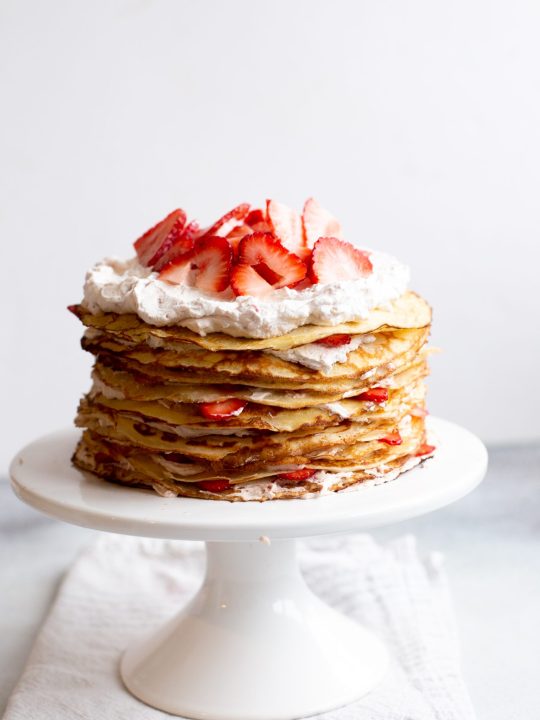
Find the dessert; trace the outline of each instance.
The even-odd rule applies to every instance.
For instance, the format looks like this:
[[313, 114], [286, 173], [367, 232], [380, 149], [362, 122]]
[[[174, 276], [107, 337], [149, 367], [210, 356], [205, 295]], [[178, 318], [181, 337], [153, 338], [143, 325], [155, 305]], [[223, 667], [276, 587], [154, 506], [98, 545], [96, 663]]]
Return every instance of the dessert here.
[[307, 201], [301, 214], [271, 199], [260, 209], [241, 204], [205, 229], [178, 208], [134, 242], [136, 256], [130, 260], [104, 259], [88, 271], [82, 303], [69, 308], [86, 326], [81, 346], [95, 356], [91, 389], [81, 400], [75, 424], [84, 429], [73, 458], [74, 465], [110, 481], [152, 489], [162, 495], [236, 501], [306, 498], [355, 488], [367, 481], [383, 482], [392, 479], [431, 456], [435, 449], [425, 437], [425, 386], [431, 313], [428, 303], [408, 289], [409, 269], [389, 255], [356, 247], [344, 239], [339, 222], [313, 199]]

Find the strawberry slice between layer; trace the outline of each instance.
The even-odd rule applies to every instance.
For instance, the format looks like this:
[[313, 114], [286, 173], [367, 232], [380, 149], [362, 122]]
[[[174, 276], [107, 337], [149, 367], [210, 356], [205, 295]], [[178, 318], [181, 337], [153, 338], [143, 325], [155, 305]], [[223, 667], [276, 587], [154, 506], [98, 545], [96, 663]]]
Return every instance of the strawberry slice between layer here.
[[436, 448], [434, 445], [431, 445], [426, 443], [422, 443], [418, 448], [415, 454], [416, 457], [419, 457], [433, 454]]
[[324, 208], [313, 198], [309, 198], [304, 205], [302, 216], [302, 223], [305, 242], [307, 248], [313, 248], [316, 241], [320, 238], [329, 236], [342, 239], [342, 230], [339, 221]]
[[243, 411], [247, 404], [247, 402], [236, 398], [232, 398], [221, 401], [209, 402], [199, 404], [198, 408], [203, 417], [209, 420], [220, 421], [239, 415]]
[[315, 244], [312, 253], [310, 274], [313, 283], [330, 283], [342, 280], [356, 280], [367, 276], [372, 272], [373, 268], [367, 252], [359, 249], [347, 242], [334, 237], [320, 237]]
[[318, 344], [324, 345], [330, 347], [335, 347], [345, 345], [351, 343], [351, 335], [347, 334], [334, 334], [321, 339], [314, 341]]
[[218, 479], [200, 481], [196, 483], [197, 487], [208, 492], [218, 493], [229, 489], [230, 485], [230, 481], [227, 479]]
[[387, 401], [389, 396], [388, 389], [381, 387], [376, 387], [368, 390], [354, 397], [355, 400], [367, 401], [380, 404]]
[[308, 479], [315, 474], [316, 470], [305, 468], [285, 473], [281, 473], [276, 476], [281, 480], [284, 480], [290, 482], [300, 482]]
[[221, 292], [229, 286], [232, 260], [232, 252], [230, 244], [225, 238], [217, 237], [206, 237], [199, 240], [195, 248], [189, 252], [169, 262], [160, 272], [159, 279], [174, 284], [183, 284], [195, 287], [201, 290], [209, 292]]
[[401, 445], [403, 441], [401, 436], [398, 431], [394, 431], [383, 437], [378, 439], [380, 443], [381, 442], [390, 445]]
[[267, 200], [267, 220], [273, 233], [285, 247], [291, 252], [302, 256], [306, 254], [306, 248], [304, 242], [302, 223], [300, 215], [293, 209], [285, 205], [274, 200]]
[[234, 267], [231, 277], [231, 285], [236, 295], [247, 295], [262, 296], [275, 289], [295, 286], [306, 277], [307, 271], [305, 263], [296, 255], [288, 251], [272, 233], [263, 233], [257, 232], [244, 237], [240, 242], [238, 249], [238, 264]]
[[186, 213], [181, 209], [176, 209], [165, 218], [147, 231], [133, 243], [137, 255], [141, 263], [146, 266], [152, 266], [162, 246], [165, 242], [169, 244], [175, 241], [181, 234], [186, 222]]

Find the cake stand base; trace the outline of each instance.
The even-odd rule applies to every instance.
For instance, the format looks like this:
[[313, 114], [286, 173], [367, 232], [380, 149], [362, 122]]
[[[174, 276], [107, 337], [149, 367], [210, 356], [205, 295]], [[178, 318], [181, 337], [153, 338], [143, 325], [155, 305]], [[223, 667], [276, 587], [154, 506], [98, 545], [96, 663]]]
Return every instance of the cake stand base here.
[[199, 720], [291, 720], [341, 706], [367, 693], [382, 678], [388, 660], [383, 646], [370, 632], [328, 607], [308, 589], [299, 571], [293, 539], [318, 535], [354, 532], [404, 520], [440, 508], [470, 492], [483, 479], [487, 465], [487, 451], [476, 437], [459, 426], [437, 418], [428, 418], [429, 430], [436, 436], [437, 454], [423, 467], [415, 468], [394, 481], [381, 485], [367, 484], [354, 490], [311, 499], [255, 503], [233, 503], [185, 498], [164, 498], [154, 493], [113, 485], [73, 468], [70, 459], [80, 434], [74, 430], [62, 431], [40, 438], [21, 450], [11, 464], [10, 472], [13, 489], [24, 502], [53, 517], [99, 530], [165, 539], [203, 540], [207, 542], [207, 574], [200, 591], [188, 605], [160, 631], [125, 651], [120, 670], [126, 687], [139, 699], [157, 708]]
[[289, 720], [321, 712], [346, 704], [370, 691], [384, 675], [388, 660], [384, 646], [372, 633], [329, 607], [313, 594], [300, 574], [296, 556], [295, 540], [283, 540], [270, 543], [207, 543], [207, 570], [203, 585], [192, 601], [175, 617], [149, 638], [128, 649], [122, 659], [121, 674], [126, 687], [139, 699], [152, 706], [171, 713], [203, 720]]

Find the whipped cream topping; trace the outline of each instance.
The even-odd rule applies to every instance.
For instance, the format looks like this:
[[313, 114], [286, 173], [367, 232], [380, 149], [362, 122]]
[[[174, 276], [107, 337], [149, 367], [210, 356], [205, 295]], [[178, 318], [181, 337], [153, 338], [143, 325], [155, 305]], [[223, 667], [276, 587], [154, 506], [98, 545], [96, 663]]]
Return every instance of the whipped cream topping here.
[[127, 261], [108, 257], [95, 265], [87, 274], [84, 289], [84, 306], [91, 312], [136, 313], [143, 321], [156, 326], [181, 325], [201, 335], [216, 332], [247, 338], [265, 338], [278, 336], [307, 324], [326, 325], [330, 326], [366, 318], [372, 308], [386, 305], [406, 292], [409, 281], [409, 268], [385, 253], [370, 251], [373, 273], [361, 279], [313, 285], [300, 290], [287, 288], [276, 290], [265, 297], [243, 296], [235, 297], [230, 289], [222, 293], [212, 294], [184, 285], [174, 285], [159, 280], [156, 273], [140, 264], [136, 257]]

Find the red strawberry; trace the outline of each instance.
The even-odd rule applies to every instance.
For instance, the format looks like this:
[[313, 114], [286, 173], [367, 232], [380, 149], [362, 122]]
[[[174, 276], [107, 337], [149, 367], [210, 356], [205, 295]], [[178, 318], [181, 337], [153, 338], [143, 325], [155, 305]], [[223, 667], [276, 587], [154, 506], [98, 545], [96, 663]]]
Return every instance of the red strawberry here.
[[351, 336], [347, 334], [334, 334], [318, 340], [315, 342], [318, 344], [327, 345], [325, 346], [334, 347], [344, 345], [350, 343], [351, 339]]
[[184, 227], [186, 220], [186, 213], [182, 210], [177, 208], [164, 219], [150, 229], [134, 242], [136, 252], [141, 264], [148, 266], [152, 265], [152, 261], [164, 242], [174, 241], [181, 233]]
[[[185, 226], [179, 236], [171, 242], [165, 241], [154, 258], [152, 258], [153, 262], [153, 268], [156, 272], [160, 272], [168, 263], [193, 249], [196, 237], [199, 230], [199, 225], [197, 221], [192, 221]], [[157, 255], [157, 261], [155, 258]]]
[[234, 228], [227, 236], [233, 250], [235, 256], [236, 256], [240, 242], [242, 238], [253, 233], [253, 229], [246, 224], [242, 224]]
[[373, 268], [368, 253], [355, 247], [348, 242], [332, 237], [320, 237], [315, 244], [312, 252], [311, 277], [314, 283], [329, 283], [341, 280], [353, 280], [364, 277], [370, 274]]
[[283, 204], [277, 202], [273, 200], [267, 200], [267, 220], [273, 233], [289, 251], [301, 255], [305, 254], [306, 248], [304, 242], [301, 218], [297, 212]]
[[266, 215], [264, 211], [260, 209], [254, 209], [247, 215], [244, 221], [244, 227], [249, 227], [251, 232], [270, 232], [273, 230], [267, 220]]
[[420, 406], [414, 406], [410, 411], [410, 415], [414, 417], [422, 418], [426, 417], [428, 414], [428, 410]]
[[196, 483], [199, 488], [208, 492], [217, 493], [222, 492], [230, 488], [230, 482], [226, 479], [215, 479], [200, 481]]
[[382, 438], [379, 438], [379, 442], [385, 443], [389, 445], [401, 445], [403, 441], [401, 436], [398, 431], [394, 431]]
[[259, 223], [266, 221], [266, 217], [264, 213], [261, 209], [252, 209], [247, 215], [244, 220], [245, 224], [252, 226], [256, 225]]
[[389, 396], [388, 389], [381, 387], [374, 387], [376, 388], [371, 388], [355, 397], [354, 399], [358, 400], [367, 401], [375, 403], [382, 403], [387, 401]]
[[234, 208], [218, 220], [209, 228], [202, 233], [201, 237], [216, 236], [224, 237], [237, 225], [244, 220], [250, 209], [250, 205], [246, 203], [243, 203]]
[[225, 238], [215, 237], [205, 237], [198, 241], [195, 248], [189, 252], [169, 262], [162, 270], [159, 275], [159, 279], [174, 284], [185, 284], [196, 287], [204, 291], [213, 292], [221, 292], [228, 287], [230, 280], [230, 272], [232, 260], [232, 252], [230, 244]]
[[305, 263], [297, 256], [291, 253], [270, 233], [260, 233], [256, 232], [243, 238], [240, 243], [238, 251], [238, 265], [233, 269], [231, 284], [236, 295], [264, 295], [272, 290], [296, 285], [305, 278], [307, 271]]
[[247, 405], [247, 402], [236, 398], [232, 398], [222, 401], [208, 402], [199, 404], [199, 410], [204, 417], [209, 420], [218, 421], [230, 418], [239, 415]]
[[237, 226], [230, 231], [226, 237], [232, 241], [240, 241], [244, 237], [253, 233], [253, 229], [249, 225], [243, 224]]
[[242, 295], [259, 296], [263, 296], [271, 292], [273, 288], [267, 281], [262, 278], [254, 268], [246, 264], [238, 264], [233, 269], [231, 276], [231, 286], [236, 296]]
[[334, 217], [313, 198], [309, 198], [304, 205], [302, 216], [302, 221], [305, 243], [308, 248], [313, 248], [316, 241], [320, 238], [329, 236], [337, 238], [342, 238], [342, 233], [341, 226], [337, 219]]
[[422, 443], [418, 448], [415, 454], [416, 457], [418, 457], [426, 455], [430, 455], [434, 452], [436, 448], [435, 446], [424, 443]]
[[280, 474], [276, 477], [291, 482], [298, 482], [303, 481], [313, 476], [316, 471], [308, 468], [304, 468], [298, 470]]

